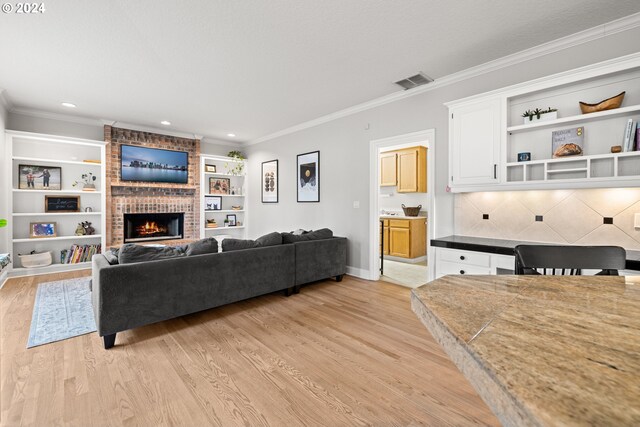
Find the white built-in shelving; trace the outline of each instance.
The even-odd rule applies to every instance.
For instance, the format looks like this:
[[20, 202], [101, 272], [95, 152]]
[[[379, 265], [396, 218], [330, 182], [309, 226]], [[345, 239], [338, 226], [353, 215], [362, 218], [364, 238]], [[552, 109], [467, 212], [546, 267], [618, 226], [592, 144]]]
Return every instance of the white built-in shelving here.
[[[200, 234], [201, 238], [223, 234], [243, 239], [246, 235], [246, 174], [246, 166], [241, 175], [235, 175], [228, 171], [239, 161], [229, 157], [208, 155], [202, 154], [200, 160], [201, 209]], [[229, 193], [233, 192], [234, 194], [210, 194], [210, 179], [229, 179]], [[206, 200], [212, 196], [221, 197], [222, 202], [220, 210], [207, 209]], [[224, 221], [228, 215], [235, 215], [240, 225], [234, 226], [224, 226]], [[218, 227], [212, 228], [206, 228], [207, 220], [215, 219]], [[215, 166], [217, 172], [205, 172], [205, 165]], [[240, 209], [232, 209], [232, 206], [240, 206]]]
[[[6, 245], [11, 248], [13, 264], [9, 272], [9, 276], [32, 274], [39, 274], [85, 268], [90, 268], [91, 263], [60, 264], [61, 250], [69, 249], [71, 245], [100, 244], [105, 248], [105, 212], [105, 194], [103, 190], [106, 178], [104, 165], [105, 159], [105, 143], [100, 141], [8, 130], [6, 134], [6, 164], [2, 166], [3, 174], [2, 179], [9, 193], [8, 202], [9, 221]], [[20, 188], [19, 165], [45, 166], [61, 168], [60, 189], [38, 188]], [[79, 198], [80, 205], [77, 212], [45, 212], [45, 196], [73, 196]], [[21, 266], [18, 254], [27, 254], [32, 251], [41, 252], [49, 251], [52, 255], [53, 265], [37, 268], [25, 268]], [[29, 236], [30, 222], [56, 222], [56, 236], [35, 238]], [[94, 190], [82, 190], [82, 183], [73, 185], [74, 182], [81, 182], [81, 175], [89, 172], [97, 177]], [[92, 235], [75, 235], [79, 222], [90, 221], [96, 232]]]
[[[450, 164], [454, 166], [448, 183], [454, 192], [528, 189], [619, 187], [640, 186], [640, 151], [632, 151], [612, 153], [612, 146], [623, 146], [625, 128], [628, 121], [640, 122], [640, 52], [615, 59], [523, 83], [456, 101], [447, 104], [450, 110]], [[583, 140], [582, 155], [552, 158], [552, 132], [583, 127]], [[596, 103], [625, 91], [625, 97], [621, 107], [582, 115], [579, 102]], [[557, 108], [557, 118], [523, 123], [522, 112], [547, 107]], [[518, 153], [530, 153], [531, 160], [518, 162]]]

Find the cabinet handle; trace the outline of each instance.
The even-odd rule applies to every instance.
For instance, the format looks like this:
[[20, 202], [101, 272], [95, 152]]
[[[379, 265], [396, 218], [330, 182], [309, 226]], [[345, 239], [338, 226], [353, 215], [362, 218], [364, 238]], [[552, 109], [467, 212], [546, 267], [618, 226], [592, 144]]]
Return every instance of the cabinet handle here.
[[460, 260], [465, 260], [465, 256], [461, 255], [460, 258]]
[[464, 270], [460, 270], [460, 274], [463, 275], [465, 274], [465, 271]]
[[497, 164], [494, 164], [494, 179], [497, 179]]

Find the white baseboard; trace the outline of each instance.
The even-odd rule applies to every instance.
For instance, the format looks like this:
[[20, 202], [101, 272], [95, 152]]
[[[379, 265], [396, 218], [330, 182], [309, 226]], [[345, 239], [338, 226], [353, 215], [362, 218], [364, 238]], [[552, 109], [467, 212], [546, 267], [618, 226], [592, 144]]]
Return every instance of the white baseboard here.
[[1, 290], [5, 283], [8, 278], [8, 269], [4, 269], [6, 270], [1, 273], [0, 274], [0, 288]]
[[346, 274], [360, 278], [366, 280], [370, 280], [370, 274], [369, 270], [366, 270], [350, 266], [346, 266]]
[[387, 260], [400, 262], [412, 264], [416, 264], [422, 262], [426, 262], [428, 261], [428, 257], [426, 255], [424, 256], [413, 258], [409, 258], [397, 257], [388, 255], [384, 255], [384, 260]]

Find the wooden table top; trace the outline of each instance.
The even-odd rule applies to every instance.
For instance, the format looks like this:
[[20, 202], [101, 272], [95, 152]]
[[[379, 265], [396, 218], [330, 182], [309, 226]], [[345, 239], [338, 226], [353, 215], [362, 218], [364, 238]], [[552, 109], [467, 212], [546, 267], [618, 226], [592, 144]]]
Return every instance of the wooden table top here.
[[615, 426], [640, 425], [640, 277], [572, 276], [445, 276], [412, 291], [412, 308], [504, 425], [544, 426], [549, 425], [580, 425]]

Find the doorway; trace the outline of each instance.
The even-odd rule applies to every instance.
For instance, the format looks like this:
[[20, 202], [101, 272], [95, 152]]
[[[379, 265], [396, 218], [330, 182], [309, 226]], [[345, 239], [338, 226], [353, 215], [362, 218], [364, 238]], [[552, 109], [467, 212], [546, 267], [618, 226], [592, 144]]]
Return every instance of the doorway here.
[[370, 208], [371, 264], [370, 279], [375, 280], [383, 280], [411, 288], [420, 286], [431, 280], [428, 262], [430, 255], [428, 237], [433, 235], [435, 217], [434, 212], [434, 199], [435, 129], [428, 130], [371, 141]]

